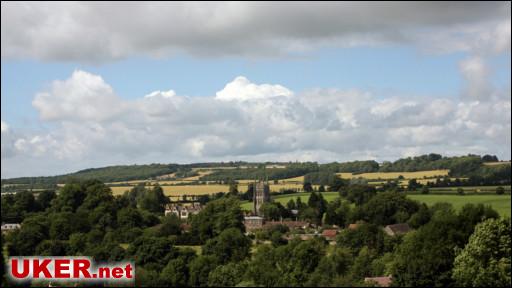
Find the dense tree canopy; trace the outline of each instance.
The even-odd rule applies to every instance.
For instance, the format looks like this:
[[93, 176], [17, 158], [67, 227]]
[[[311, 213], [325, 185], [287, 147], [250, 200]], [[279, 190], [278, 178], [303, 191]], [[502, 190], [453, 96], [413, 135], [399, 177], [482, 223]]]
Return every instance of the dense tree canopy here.
[[469, 239], [469, 243], [460, 252], [455, 258], [453, 272], [453, 277], [458, 285], [462, 286], [481, 287], [503, 287], [510, 286], [511, 280], [511, 224], [510, 219], [496, 220], [498, 219], [489, 219], [476, 226], [474, 232]]

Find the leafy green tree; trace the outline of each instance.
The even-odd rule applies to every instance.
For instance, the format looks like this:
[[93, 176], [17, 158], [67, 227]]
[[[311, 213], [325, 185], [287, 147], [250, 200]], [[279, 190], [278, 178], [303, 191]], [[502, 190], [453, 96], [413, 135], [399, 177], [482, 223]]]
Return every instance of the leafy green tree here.
[[318, 192], [325, 192], [326, 190], [324, 185], [320, 185], [318, 189]]
[[45, 209], [50, 207], [51, 203], [51, 202], [55, 197], [56, 199], [56, 194], [54, 190], [43, 190], [45, 191], [41, 191], [38, 196], [36, 201], [38, 206], [40, 207], [40, 209], [44, 211]]
[[69, 245], [66, 241], [54, 240], [44, 240], [36, 247], [35, 252], [36, 255], [47, 256], [67, 256], [67, 252], [69, 249]]
[[138, 202], [139, 206], [143, 209], [155, 213], [163, 213], [165, 209], [165, 205], [170, 202], [169, 198], [165, 196], [161, 187], [157, 184], [151, 189], [145, 191], [145, 192]]
[[10, 256], [28, 256], [35, 255], [35, 249], [40, 242], [48, 238], [49, 223], [48, 218], [40, 214], [39, 214], [26, 218], [21, 224], [21, 228], [13, 232], [10, 236], [10, 240], [8, 244], [8, 251]]
[[182, 231], [180, 219], [174, 214], [170, 214], [172, 215], [165, 216], [162, 221], [162, 223], [158, 230], [158, 234], [160, 237], [165, 236], [176, 235], [180, 235]]
[[303, 190], [306, 192], [311, 192], [313, 191], [313, 187], [311, 183], [309, 182], [305, 182], [303, 185]]
[[377, 276], [384, 275], [391, 275], [392, 273], [392, 267], [394, 259], [394, 254], [390, 252], [387, 252], [382, 255], [378, 258], [374, 259], [372, 263], [371, 264], [371, 271], [372, 269], [371, 275]]
[[451, 275], [453, 264], [455, 247], [463, 245], [465, 241], [464, 233], [458, 231], [460, 223], [458, 216], [454, 214], [452, 210], [438, 210], [434, 214], [430, 222], [416, 230], [405, 235], [403, 243], [397, 249], [393, 266], [393, 279], [394, 285], [414, 287], [423, 286], [437, 287], [441, 286], [445, 287], [454, 285]]
[[321, 225], [322, 220], [323, 216], [327, 209], [327, 201], [324, 199], [322, 194], [318, 193], [312, 192], [308, 200], [308, 204], [309, 208], [313, 209], [315, 213], [315, 215], [312, 220], [318, 225]]
[[313, 240], [303, 241], [295, 239], [284, 245], [274, 248], [267, 246], [263, 246], [258, 249], [249, 265], [247, 276], [257, 285], [262, 285], [267, 287], [274, 286], [303, 286], [309, 279], [325, 254], [326, 245], [323, 239], [318, 238]]
[[187, 286], [188, 281], [190, 276], [188, 264], [196, 257], [194, 250], [188, 249], [182, 251], [178, 257], [174, 259], [171, 259], [162, 271], [160, 277], [168, 286], [176, 287], [180, 287]]
[[336, 198], [333, 202], [328, 203], [325, 216], [325, 223], [331, 225], [337, 225], [343, 227], [348, 221], [349, 215], [351, 210], [349, 205], [346, 201], [342, 201], [340, 198]]
[[136, 269], [135, 276], [136, 274], [135, 281], [135, 286], [138, 287], [162, 287], [166, 286], [167, 283], [162, 279], [161, 278], [158, 272], [158, 271], [151, 269], [139, 266], [136, 266], [135, 271]]
[[281, 217], [281, 211], [276, 203], [270, 202], [266, 202], [268, 203], [263, 203], [260, 207], [260, 211], [266, 220], [279, 220]]
[[96, 180], [97, 181], [88, 181], [87, 184], [84, 184], [82, 189], [84, 189], [86, 194], [82, 204], [80, 205], [80, 209], [83, 209], [87, 211], [94, 210], [97, 206], [104, 205], [108, 203], [113, 203], [114, 199], [111, 189], [107, 186], [101, 182]]
[[453, 277], [456, 281], [457, 285], [463, 286], [480, 287], [503, 287], [510, 286], [511, 278], [511, 226], [510, 219], [496, 220], [498, 219], [489, 219], [476, 226], [475, 231], [469, 239], [469, 243], [459, 252], [454, 261], [453, 273]]
[[416, 179], [410, 179], [408, 182], [408, 190], [413, 191], [414, 191], [418, 188], [421, 187], [421, 184], [418, 183]]
[[487, 154], [483, 156], [482, 157], [482, 161], [487, 162], [497, 162], [498, 160], [497, 156], [493, 155], [489, 155]]
[[408, 222], [409, 226], [415, 229], [416, 229], [424, 225], [430, 221], [432, 214], [427, 205], [423, 203], [419, 205], [419, 210], [411, 216]]
[[96, 261], [100, 262], [109, 261], [109, 262], [114, 261], [120, 261], [126, 257], [126, 252], [123, 248], [119, 246], [119, 243], [111, 241], [106, 236], [103, 241], [98, 245], [93, 245], [89, 244], [84, 251], [84, 254], [92, 257]]
[[69, 236], [74, 232], [74, 220], [73, 213], [67, 212], [63, 212], [61, 213], [54, 213], [51, 218], [50, 225], [49, 235], [51, 239], [58, 240], [68, 240]]
[[85, 250], [87, 245], [87, 241], [86, 236], [84, 233], [79, 232], [70, 235], [68, 243], [69, 244], [68, 249], [68, 255], [82, 255]]
[[208, 286], [213, 287], [233, 287], [243, 281], [245, 272], [247, 269], [247, 263], [245, 262], [234, 263], [232, 262], [225, 265], [217, 266], [214, 270], [209, 273], [208, 280]]
[[486, 206], [481, 203], [477, 204], [468, 203], [463, 206], [460, 210], [458, 216], [460, 220], [460, 224], [459, 231], [463, 232], [466, 238], [469, 238], [470, 235], [473, 234], [475, 226], [479, 223], [487, 219], [498, 219], [499, 215], [492, 207], [488, 205]]
[[201, 286], [206, 286], [208, 283], [208, 278], [210, 273], [218, 267], [218, 261], [216, 257], [211, 255], [201, 255], [192, 260], [189, 265], [190, 276], [189, 281], [189, 285], [198, 287]]
[[352, 265], [353, 257], [349, 250], [345, 248], [336, 247], [332, 254], [322, 258], [314, 272], [311, 275], [307, 283], [305, 283], [305, 286], [312, 287], [325, 287], [336, 286], [335, 279], [347, 274], [347, 273]]
[[369, 200], [363, 207], [362, 211], [367, 221], [380, 225], [386, 225], [408, 221], [406, 220], [419, 209], [419, 203], [408, 198], [404, 195], [397, 192], [384, 192], [377, 195]]
[[[279, 248], [275, 248], [269, 245], [263, 245], [258, 247], [258, 248], [254, 254], [252, 259], [249, 263], [249, 266], [247, 270], [248, 276], [256, 285], [252, 286], [258, 286], [271, 287], [280, 286], [279, 284], [282, 274], [282, 270], [278, 268], [277, 269], [278, 261], [282, 261], [285, 259], [278, 259], [276, 254], [276, 249], [285, 249], [280, 247]], [[287, 268], [282, 266], [278, 266], [281, 268]], [[289, 283], [288, 286], [292, 286]], [[287, 246], [291, 244], [285, 245]]]
[[140, 212], [136, 209], [129, 207], [121, 209], [117, 213], [117, 220], [118, 224], [122, 227], [129, 228], [142, 227], [143, 225], [143, 218]]
[[66, 184], [60, 191], [52, 206], [53, 209], [58, 212], [74, 212], [83, 202], [86, 196], [86, 192], [84, 188], [85, 183], [72, 182]]
[[347, 200], [358, 205], [362, 205], [367, 202], [374, 196], [376, 195], [376, 192], [375, 187], [367, 185], [353, 185], [349, 186], [343, 191], [342, 196], [346, 196]]
[[166, 238], [149, 237], [141, 236], [131, 243], [127, 251], [129, 255], [133, 255], [135, 258], [135, 263], [139, 265], [146, 265], [150, 263], [154, 264], [155, 267], [163, 268], [167, 264], [169, 260], [173, 258], [177, 255], [177, 250], [172, 246], [172, 241]]
[[334, 192], [342, 190], [347, 184], [348, 186], [347, 181], [346, 181], [338, 177], [334, 177], [334, 179], [329, 183], [329, 187], [328, 190]]
[[296, 200], [296, 209], [300, 209], [298, 210], [302, 209], [307, 206], [305, 203], [303, 203], [300, 197], [297, 197]]
[[35, 198], [32, 192], [28, 191], [22, 191], [17, 193], [16, 193], [14, 197], [15, 202], [14, 205], [14, 209], [24, 212], [24, 213], [33, 212], [37, 211], [37, 204], [35, 200]]
[[385, 237], [384, 233], [380, 227], [374, 224], [368, 223], [360, 223], [357, 228], [353, 229], [345, 229], [340, 232], [336, 239], [337, 247], [343, 247], [350, 248], [353, 254], [353, 255], [357, 255], [362, 248], [366, 246], [367, 247], [378, 252], [379, 253], [384, 251], [385, 247], [384, 240], [385, 242]]
[[231, 182], [229, 186], [229, 195], [236, 196], [239, 194], [238, 190], [238, 186], [236, 182]]
[[292, 199], [290, 199], [287, 203], [286, 205], [287, 209], [292, 210], [296, 209], [296, 205], [294, 200]]
[[365, 246], [360, 249], [358, 254], [354, 261], [353, 265], [351, 266], [350, 273], [352, 278], [362, 280], [366, 277], [372, 276], [372, 263], [375, 258], [376, 260], [376, 255], [374, 251], [369, 249]]
[[203, 243], [209, 239], [215, 237], [228, 228], [236, 228], [242, 231], [246, 231], [243, 222], [243, 214], [238, 199], [231, 197], [225, 197], [209, 202], [199, 214], [191, 216], [191, 233], [198, 236]]
[[245, 236], [239, 229], [234, 228], [230, 228], [225, 230], [218, 236], [212, 239], [209, 239], [203, 247], [203, 255], [212, 255], [216, 257], [222, 264], [235, 261], [236, 262], [240, 261], [244, 259], [248, 256], [250, 251], [251, 243], [250, 239]]
[[288, 241], [287, 240], [283, 238], [283, 233], [282, 233], [279, 231], [275, 231], [271, 233], [270, 238], [272, 245], [277, 246], [284, 245], [288, 243]]

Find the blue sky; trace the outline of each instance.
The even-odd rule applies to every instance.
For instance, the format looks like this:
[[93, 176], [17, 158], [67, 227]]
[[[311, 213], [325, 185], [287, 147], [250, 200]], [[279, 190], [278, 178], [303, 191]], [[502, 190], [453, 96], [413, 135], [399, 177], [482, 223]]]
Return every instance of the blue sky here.
[[[166, 4], [159, 10], [149, 9], [152, 4], [129, 3], [138, 9], [119, 8], [111, 4], [78, 3], [45, 9], [43, 2], [27, 4], [31, 10], [12, 2], [2, 6], [1, 114], [2, 118], [2, 177], [63, 173], [90, 167], [118, 164], [246, 160], [318, 161], [323, 162], [363, 159], [389, 160], [433, 152], [451, 155], [492, 153], [510, 159], [510, 5], [505, 3], [461, 3], [448, 7], [431, 3], [386, 3], [380, 10], [367, 3], [350, 7], [341, 2], [306, 7], [299, 5], [261, 7], [245, 3], [185, 4]], [[114, 9], [125, 17], [96, 18]], [[150, 145], [141, 139], [144, 135], [153, 141]], [[145, 25], [128, 20], [137, 18]]]
[[[248, 59], [237, 57], [224, 57], [217, 59], [194, 58], [188, 55], [178, 55], [164, 59], [157, 59], [149, 57], [139, 57], [99, 64], [83, 64], [78, 62], [62, 63], [51, 63], [34, 60], [8, 60], [2, 62], [2, 115], [3, 119], [16, 126], [23, 126], [37, 122], [37, 112], [31, 104], [35, 94], [47, 87], [56, 79], [66, 79], [74, 70], [79, 69], [100, 75], [115, 89], [119, 96], [128, 99], [138, 98], [156, 89], [173, 89], [179, 94], [193, 96], [210, 96], [221, 89], [227, 83], [239, 75], [243, 75], [257, 83], [279, 83], [296, 91], [301, 91], [319, 87], [345, 89], [354, 88], [373, 91], [380, 97], [399, 95], [410, 97], [435, 95], [450, 97], [457, 97], [463, 85], [462, 77], [458, 69], [458, 62], [467, 57], [467, 53], [454, 53], [443, 55], [433, 55], [420, 52], [411, 47], [394, 47], [366, 48], [324, 49], [296, 57]], [[496, 56], [490, 59], [490, 65], [495, 72], [492, 78], [493, 83], [498, 86], [505, 86], [510, 80], [510, 53]]]

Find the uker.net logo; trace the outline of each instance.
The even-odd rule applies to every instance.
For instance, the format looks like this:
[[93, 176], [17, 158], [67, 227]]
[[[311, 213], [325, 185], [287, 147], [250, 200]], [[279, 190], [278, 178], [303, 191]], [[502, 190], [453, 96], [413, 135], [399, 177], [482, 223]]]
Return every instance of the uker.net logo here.
[[105, 281], [112, 282], [130, 282], [134, 280], [134, 266], [132, 262], [124, 262], [108, 263], [104, 265], [96, 265], [89, 257], [81, 256], [72, 257], [65, 256], [61, 257], [9, 257], [8, 277], [15, 282], [23, 282], [31, 280], [37, 280], [57, 282], [67, 282], [71, 281], [82, 282], [101, 282]]

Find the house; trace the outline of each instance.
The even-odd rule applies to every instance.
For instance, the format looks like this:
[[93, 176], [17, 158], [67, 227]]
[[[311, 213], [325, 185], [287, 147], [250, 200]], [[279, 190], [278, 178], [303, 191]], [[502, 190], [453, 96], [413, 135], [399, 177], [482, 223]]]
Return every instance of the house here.
[[384, 276], [382, 277], [365, 277], [364, 282], [370, 284], [375, 284], [379, 286], [380, 287], [389, 287], [392, 281], [392, 277], [390, 276]]
[[384, 232], [390, 236], [402, 235], [407, 233], [412, 230], [411, 229], [407, 223], [400, 223], [398, 224], [388, 225], [384, 228]]
[[301, 240], [305, 241], [310, 240], [319, 235], [315, 234], [311, 234], [311, 233], [309, 234], [292, 234], [285, 236], [285, 239], [289, 240], [289, 241], [297, 237]]
[[21, 225], [18, 223], [5, 223], [1, 225], [1, 231], [2, 233], [6, 233], [11, 232], [15, 230], [20, 229]]
[[190, 203], [175, 203], [167, 204], [166, 207], [165, 211], [165, 215], [173, 214], [177, 216], [181, 219], [187, 219], [191, 214], [193, 215], [198, 213], [203, 209], [202, 205], [198, 202], [194, 202]]
[[335, 229], [327, 229], [323, 230], [323, 231], [321, 235], [327, 240], [330, 241], [334, 241], [336, 237], [338, 231]]
[[259, 216], [245, 216], [244, 219], [244, 225], [247, 232], [257, 229], [261, 229], [263, 226], [264, 222], [264, 218]]
[[310, 226], [308, 222], [302, 221], [268, 221], [264, 223], [264, 228], [269, 228], [273, 226], [280, 225], [282, 225], [287, 226], [290, 230], [295, 229], [305, 229]]

